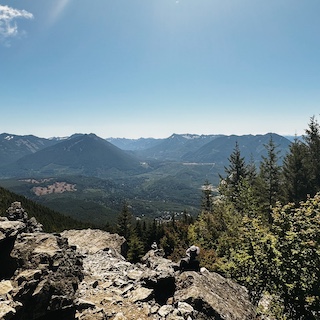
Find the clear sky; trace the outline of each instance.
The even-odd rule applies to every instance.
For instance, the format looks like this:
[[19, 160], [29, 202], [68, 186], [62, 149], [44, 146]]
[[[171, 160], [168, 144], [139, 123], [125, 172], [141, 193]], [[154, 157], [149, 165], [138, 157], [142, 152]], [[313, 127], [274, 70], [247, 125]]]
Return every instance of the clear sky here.
[[215, 134], [257, 134], [271, 132], [287, 135], [303, 134], [312, 115], [319, 116], [320, 106], [320, 0], [312, 0], [137, 0], [0, 0], [0, 132], [22, 135], [31, 134], [41, 137], [66, 136], [75, 133], [94, 133], [104, 138], [111, 137], [167, 137], [174, 133]]

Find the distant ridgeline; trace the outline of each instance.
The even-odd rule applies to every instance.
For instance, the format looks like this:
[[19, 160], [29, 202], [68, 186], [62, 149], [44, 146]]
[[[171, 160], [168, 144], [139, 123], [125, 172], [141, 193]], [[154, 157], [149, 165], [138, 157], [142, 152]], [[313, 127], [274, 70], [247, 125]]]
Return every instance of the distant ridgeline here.
[[213, 163], [222, 167], [227, 164], [228, 158], [237, 143], [242, 154], [247, 160], [252, 159], [256, 162], [261, 162], [261, 157], [266, 155], [265, 147], [271, 136], [279, 152], [279, 159], [288, 152], [291, 141], [285, 137], [272, 133], [263, 135], [244, 135], [240, 136], [232, 135], [183, 135], [175, 134], [165, 139], [103, 139], [93, 134], [76, 134], [62, 140], [45, 139], [32, 136], [20, 136], [5, 134], [0, 134], [0, 177], [4, 178], [70, 174], [78, 174], [103, 178], [108, 178], [112, 174], [140, 174], [153, 169], [144, 162], [149, 161], [171, 161], [189, 163]]
[[42, 224], [45, 231], [48, 232], [60, 232], [66, 229], [77, 228], [86, 228], [90, 226], [88, 223], [83, 223], [54, 211], [46, 207], [36, 203], [22, 196], [9, 191], [1, 187], [0, 188], [0, 215], [5, 216], [7, 208], [15, 201], [19, 201], [28, 214], [29, 217], [34, 217]]

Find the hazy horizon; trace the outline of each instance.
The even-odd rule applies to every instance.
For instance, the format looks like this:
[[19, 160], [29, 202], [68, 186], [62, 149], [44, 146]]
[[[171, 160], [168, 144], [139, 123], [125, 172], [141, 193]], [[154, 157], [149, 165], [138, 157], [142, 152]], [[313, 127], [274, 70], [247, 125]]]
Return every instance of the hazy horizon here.
[[169, 138], [173, 135], [179, 135], [183, 136], [186, 135], [205, 136], [212, 135], [217, 136], [215, 135], [233, 136], [231, 135], [240, 136], [252, 135], [254, 136], [258, 135], [275, 134], [285, 137], [287, 137], [292, 138], [296, 136], [299, 137], [303, 135], [295, 135], [297, 134], [292, 135], [280, 134], [276, 132], [259, 133], [255, 134], [247, 133], [249, 134], [235, 134], [213, 133], [209, 134], [187, 133], [178, 133], [174, 132], [168, 136], [161, 137], [151, 136], [147, 136], [143, 137], [133, 138], [122, 136], [110, 136], [106, 137], [102, 136], [99, 135], [94, 132], [75, 132], [70, 135], [65, 136], [59, 135], [55, 135], [46, 137], [37, 135], [32, 133], [24, 134], [19, 134], [12, 132], [2, 132], [1, 134], [7, 134], [8, 136], [12, 135], [19, 136], [27, 136], [29, 135], [34, 136], [39, 138], [50, 139], [55, 139], [53, 138], [62, 139], [67, 138], [73, 135], [82, 134], [94, 134], [104, 139], [128, 139], [132, 140], [145, 139], [165, 139]]

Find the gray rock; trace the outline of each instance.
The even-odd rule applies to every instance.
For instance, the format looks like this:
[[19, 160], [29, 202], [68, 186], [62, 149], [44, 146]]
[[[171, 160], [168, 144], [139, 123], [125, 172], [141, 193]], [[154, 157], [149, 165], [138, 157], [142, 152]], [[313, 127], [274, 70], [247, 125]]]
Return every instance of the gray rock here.
[[9, 237], [15, 237], [24, 230], [26, 229], [26, 224], [20, 221], [10, 221], [6, 218], [2, 218], [0, 222], [0, 241]]
[[168, 320], [184, 320], [186, 319], [182, 316], [174, 314], [170, 314], [165, 318]]
[[80, 252], [84, 254], [94, 254], [102, 250], [113, 256], [121, 259], [125, 252], [127, 244], [125, 238], [120, 236], [116, 234], [111, 234], [107, 232], [101, 230], [89, 229], [84, 230], [67, 230], [61, 233], [63, 237], [67, 238], [70, 245], [75, 245]]
[[16, 309], [12, 307], [6, 303], [2, 301], [0, 301], [0, 319], [7, 320], [7, 319], [11, 319], [16, 313]]
[[116, 314], [114, 318], [114, 320], [127, 320], [129, 319], [125, 316], [124, 315], [122, 312], [120, 312]]
[[146, 301], [150, 300], [151, 297], [153, 293], [153, 290], [151, 289], [146, 288], [142, 287], [138, 287], [140, 288], [137, 288], [131, 292], [130, 301], [132, 301], [134, 303], [140, 301]]
[[171, 305], [163, 305], [163, 307], [162, 305], [158, 311], [158, 314], [163, 318], [164, 318], [174, 310], [173, 306]]
[[247, 290], [243, 287], [230, 280], [223, 277], [215, 273], [208, 272], [204, 274], [194, 272], [184, 272], [177, 277], [176, 288], [174, 296], [175, 301], [186, 302], [192, 306], [195, 310], [204, 315], [209, 320], [219, 318], [229, 320], [247, 320], [256, 318], [255, 310], [250, 302]]
[[2, 296], [6, 296], [8, 294], [12, 292], [13, 288], [12, 284], [10, 280], [2, 280], [4, 281], [0, 281], [0, 297]]
[[177, 307], [179, 311], [183, 316], [187, 316], [192, 314], [194, 310], [194, 308], [189, 304], [185, 302], [178, 302], [178, 303]]
[[11, 205], [6, 211], [6, 213], [8, 220], [13, 221], [18, 221], [23, 223], [26, 225], [24, 231], [27, 232], [42, 232], [43, 230], [43, 226], [39, 223], [37, 221], [34, 217], [29, 218], [28, 220], [28, 215], [26, 211], [22, 208], [21, 203], [22, 202], [15, 202], [11, 204]]
[[87, 301], [83, 299], [80, 298], [75, 300], [75, 305], [76, 305], [78, 310], [89, 309], [94, 309], [96, 307], [94, 303], [90, 301]]
[[150, 312], [152, 314], [154, 314], [158, 313], [159, 310], [159, 306], [157, 305], [153, 305], [152, 307], [151, 305]]
[[56, 235], [43, 233], [22, 233], [17, 237], [10, 255], [16, 262], [17, 269], [11, 280], [13, 287], [12, 297], [13, 301], [21, 301], [23, 306], [16, 311], [16, 317], [26, 319], [35, 319], [46, 314], [49, 311], [65, 310], [74, 308], [74, 302], [75, 294], [79, 284], [83, 277], [81, 261], [74, 250], [71, 249], [61, 237]]
[[123, 288], [122, 293], [122, 295], [127, 295], [129, 291], [133, 290], [134, 288], [134, 284], [131, 283], [127, 285]]
[[39, 280], [43, 271], [39, 269], [30, 269], [20, 272], [15, 278], [19, 285], [20, 284], [26, 281], [29, 282], [33, 280]]
[[94, 292], [89, 289], [81, 290], [84, 298], [89, 300], [94, 299], [101, 302], [97, 303], [107, 313], [131, 319], [134, 314], [138, 320], [143, 305], [147, 311], [143, 311], [149, 318], [154, 319], [180, 320], [185, 319], [193, 320], [221, 319], [254, 319], [255, 315], [254, 309], [249, 300], [248, 294], [244, 288], [222, 277], [203, 268], [200, 273], [192, 272], [181, 273], [176, 271], [176, 264], [160, 255], [152, 253], [145, 256], [143, 263], [134, 265], [122, 260], [105, 254], [100, 251], [84, 258], [84, 269], [90, 268], [90, 273], [85, 272], [92, 279], [99, 279], [101, 283]]
[[23, 208], [22, 209], [21, 202], [13, 202], [10, 207], [6, 210], [6, 214], [9, 220], [25, 221], [28, 219], [28, 215]]
[[131, 280], [133, 280], [137, 281], [141, 279], [143, 275], [143, 271], [142, 270], [138, 270], [134, 269], [136, 270], [131, 270], [127, 273], [127, 277]]
[[91, 308], [79, 311], [77, 311], [75, 316], [75, 320], [107, 320], [108, 318], [106, 314], [103, 310], [102, 308], [98, 308], [94, 307], [96, 308]]

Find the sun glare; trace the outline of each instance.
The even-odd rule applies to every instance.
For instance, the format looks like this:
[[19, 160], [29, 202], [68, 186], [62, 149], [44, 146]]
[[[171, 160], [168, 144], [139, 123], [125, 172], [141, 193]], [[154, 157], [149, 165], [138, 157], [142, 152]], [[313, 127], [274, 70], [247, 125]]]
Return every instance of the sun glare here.
[[59, 18], [67, 6], [69, 4], [70, 0], [58, 0], [53, 7], [52, 11], [50, 15], [49, 23], [52, 24], [54, 24]]

